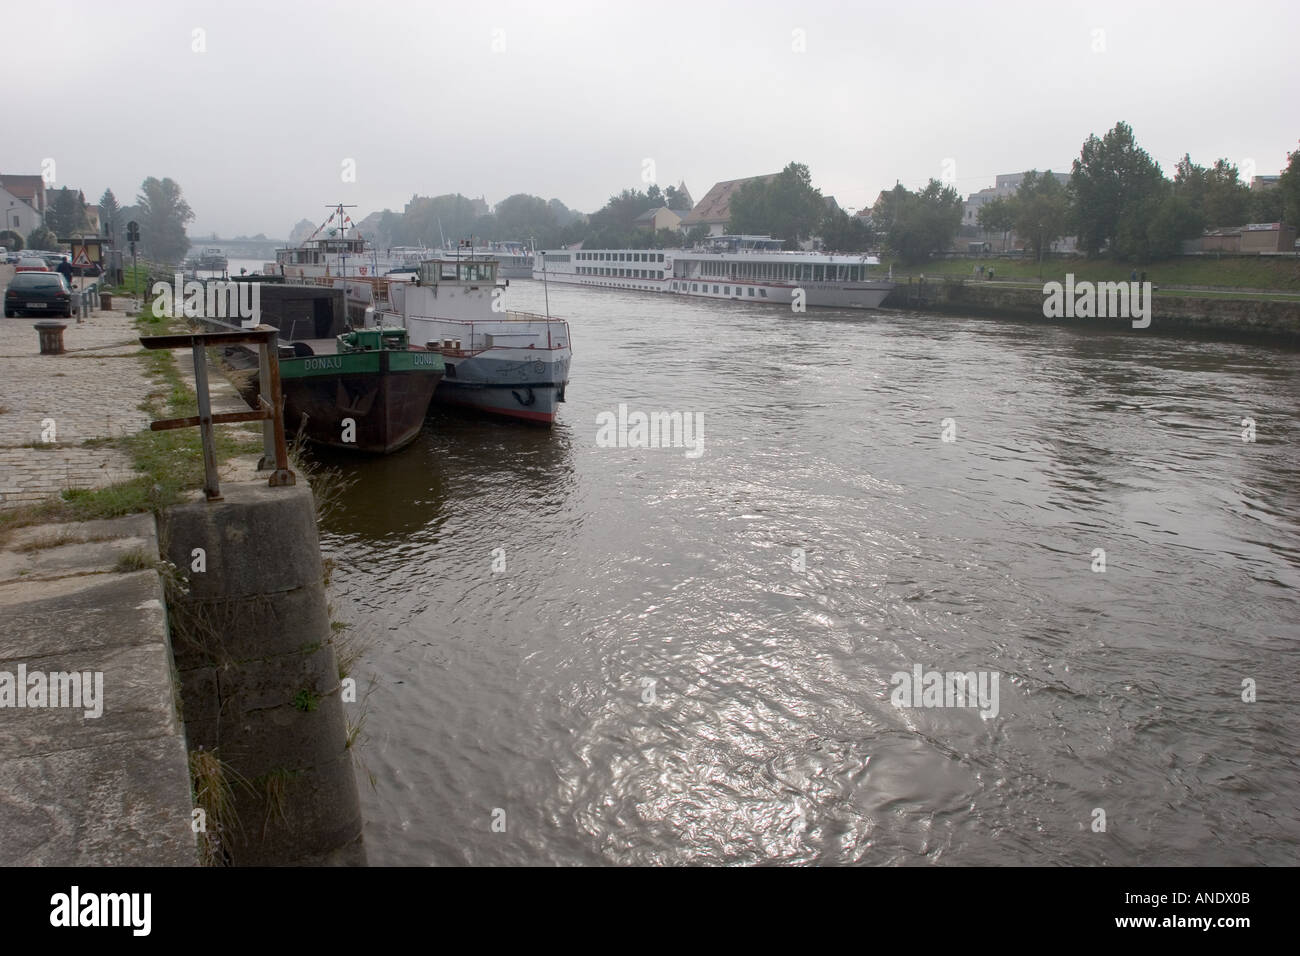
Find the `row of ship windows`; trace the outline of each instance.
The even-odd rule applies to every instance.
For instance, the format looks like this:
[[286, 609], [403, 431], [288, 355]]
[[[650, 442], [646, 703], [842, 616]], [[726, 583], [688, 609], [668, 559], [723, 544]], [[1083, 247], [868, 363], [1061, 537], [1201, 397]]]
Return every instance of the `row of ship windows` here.
[[664, 255], [660, 253], [612, 253], [598, 252], [583, 253], [577, 253], [577, 259], [581, 261], [619, 261], [642, 262], [664, 262]]
[[[689, 284], [691, 293], [697, 292], [710, 293], [710, 288], [708, 283], [703, 284], [703, 291], [700, 283], [675, 282], [671, 282], [671, 290], [685, 292]], [[759, 288], [756, 295], [754, 286], [743, 289], [738, 284], [735, 288], [735, 296], [742, 296], [743, 291], [750, 297], [768, 298], [768, 291], [764, 288]], [[712, 288], [712, 294], [732, 295], [732, 286], [728, 285], [721, 286], [714, 284]], [[623, 284], [616, 284], [620, 288], [654, 288], [652, 287], [640, 287]], [[656, 291], [663, 291], [661, 286]]]
[[[610, 270], [597, 268], [587, 269], [579, 267], [577, 271], [581, 274], [599, 275], [603, 276], [607, 275], [625, 278], [654, 279], [658, 277], [645, 270], [615, 269]], [[719, 284], [713, 284], [712, 289], [712, 294], [732, 295], [732, 287], [728, 285], [722, 286], [721, 294]], [[686, 291], [688, 283], [675, 281], [670, 284], [673, 291]], [[699, 292], [701, 284], [697, 282], [689, 283], [691, 292]], [[769, 296], [766, 288], [759, 288], [756, 296], [764, 298]], [[748, 296], [755, 297], [755, 287], [746, 287]], [[736, 297], [742, 295], [742, 287], [738, 285], [734, 288]], [[708, 283], [704, 283], [703, 292], [707, 295], [710, 291]]]
[[705, 261], [700, 264], [700, 274], [704, 276], [716, 276], [720, 278], [765, 279], [796, 281], [826, 281], [855, 282], [866, 280], [866, 267], [858, 265], [839, 265], [714, 261]]
[[662, 279], [662, 274], [644, 269], [635, 269], [604, 267], [576, 267], [576, 271], [580, 274], [590, 275], [613, 276], [636, 278], [643, 278]]
[[[671, 285], [672, 290], [677, 291], [679, 286], [682, 292], [686, 290], [687, 282], [678, 283], [674, 281]], [[758, 297], [768, 298], [767, 288], [759, 288], [757, 293]], [[731, 296], [732, 292], [732, 286], [724, 285], [721, 294]], [[690, 283], [690, 291], [695, 292], [701, 291], [699, 283]], [[755, 287], [745, 287], [749, 297], [755, 297]], [[719, 285], [714, 284], [712, 288], [712, 294], [719, 294]], [[742, 292], [742, 287], [735, 286], [735, 295], [740, 296]], [[709, 284], [705, 283], [703, 289], [704, 294], [710, 293]]]

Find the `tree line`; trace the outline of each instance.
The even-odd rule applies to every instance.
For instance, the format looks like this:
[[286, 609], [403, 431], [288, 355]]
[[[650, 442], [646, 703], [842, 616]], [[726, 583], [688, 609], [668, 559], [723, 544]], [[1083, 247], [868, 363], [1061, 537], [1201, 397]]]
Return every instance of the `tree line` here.
[[[134, 220], [139, 224], [141, 234], [140, 253], [159, 262], [180, 263], [191, 245], [184, 229], [194, 218], [194, 213], [184, 199], [181, 187], [171, 178], [148, 177], [142, 183], [134, 205], [121, 207], [111, 188], [106, 189], [99, 202], [99, 231], [102, 236], [112, 238], [118, 248], [125, 248], [126, 224]], [[15, 251], [26, 249], [57, 250], [59, 236], [67, 237], [92, 231], [89, 211], [83, 192], [67, 187], [47, 190], [44, 221], [23, 238], [11, 230], [0, 234], [0, 243]]]
[[[636, 228], [634, 220], [649, 209], [664, 207], [683, 212], [691, 208], [690, 196], [673, 185], [663, 189], [653, 183], [646, 190], [626, 189], [614, 196], [598, 211], [587, 216], [567, 207], [563, 202], [523, 193], [511, 195], [490, 208], [482, 199], [471, 199], [458, 193], [429, 197], [414, 195], [401, 213], [386, 210], [370, 223], [372, 235], [361, 232], [377, 246], [422, 245], [433, 248], [471, 237], [487, 241], [521, 241], [534, 243], [537, 248], [556, 248], [583, 242], [591, 246], [647, 245], [647, 233]], [[652, 238], [652, 242], [680, 245], [680, 236], [663, 234]]]
[[977, 221], [984, 230], [1005, 235], [1013, 230], [1040, 261], [1053, 244], [1068, 236], [1076, 236], [1080, 250], [1090, 256], [1106, 253], [1125, 261], [1146, 262], [1178, 254], [1182, 241], [1199, 237], [1207, 229], [1240, 225], [1250, 222], [1300, 222], [1300, 149], [1288, 154], [1288, 165], [1275, 189], [1253, 189], [1241, 179], [1238, 167], [1224, 158], [1207, 167], [1194, 163], [1188, 153], [1176, 164], [1174, 178], [1168, 179], [1156, 161], [1137, 144], [1131, 127], [1121, 121], [1102, 137], [1089, 135], [1072, 167], [1068, 184], [1063, 185], [1049, 172], [1029, 171], [1013, 195], [992, 199], [980, 208]]

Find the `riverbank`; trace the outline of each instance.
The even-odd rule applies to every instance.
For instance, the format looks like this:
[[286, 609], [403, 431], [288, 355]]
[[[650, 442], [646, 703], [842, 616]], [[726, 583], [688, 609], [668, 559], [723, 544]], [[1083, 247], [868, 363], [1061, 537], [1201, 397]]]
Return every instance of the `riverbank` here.
[[[149, 421], [198, 414], [189, 350], [144, 352], [138, 337], [179, 331], [168, 317], [137, 316], [130, 310], [103, 310], [65, 324], [63, 355], [41, 355], [32, 319], [5, 319], [0, 326], [0, 371], [7, 383], [0, 424], [0, 614], [11, 624], [0, 639], [0, 832], [23, 834], [0, 850], [0, 864], [127, 865], [365, 863], [351, 752], [358, 732], [346, 723], [342, 683], [329, 616], [310, 485], [271, 488], [256, 466], [263, 447], [259, 425], [217, 427], [215, 449], [225, 502], [202, 500], [203, 454], [198, 428], [150, 431]], [[246, 411], [248, 406], [208, 361], [213, 411]], [[75, 687], [78, 709], [53, 699], [55, 686]]]
[[942, 277], [980, 281], [991, 268], [997, 280], [1041, 285], [1047, 281], [1064, 281], [1066, 274], [1073, 274], [1077, 280], [1098, 281], [1128, 281], [1134, 269], [1157, 286], [1170, 292], [1189, 293], [1238, 293], [1300, 296], [1300, 259], [1293, 256], [1205, 256], [1183, 256], [1142, 265], [1118, 262], [1110, 259], [1054, 256], [1039, 264], [1034, 258], [1022, 256], [957, 257], [931, 260], [919, 265], [908, 266], [884, 256], [881, 270], [892, 269], [896, 278]]
[[1141, 334], [1198, 335], [1300, 346], [1300, 298], [1290, 301], [1247, 295], [1204, 296], [1155, 291], [1152, 296], [1149, 328], [1134, 328], [1130, 317], [1047, 318], [1044, 314], [1045, 293], [1041, 284], [947, 278], [896, 278], [898, 285], [882, 305], [887, 308], [918, 308], [941, 313], [1128, 330]]

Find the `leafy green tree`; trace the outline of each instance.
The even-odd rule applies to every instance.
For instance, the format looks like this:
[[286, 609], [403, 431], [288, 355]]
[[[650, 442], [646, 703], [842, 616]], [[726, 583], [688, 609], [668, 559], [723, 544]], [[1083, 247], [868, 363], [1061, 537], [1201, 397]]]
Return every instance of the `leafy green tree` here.
[[824, 249], [848, 253], [865, 252], [871, 247], [874, 237], [872, 230], [862, 218], [850, 216], [842, 209], [832, 209], [827, 211], [819, 231]]
[[11, 230], [0, 231], [0, 246], [4, 246], [9, 252], [17, 252], [22, 250], [25, 246], [24, 241], [21, 235], [15, 231]]
[[871, 216], [873, 227], [881, 234], [888, 236], [901, 209], [911, 193], [899, 183], [891, 190], [881, 192], [872, 207]]
[[1159, 204], [1146, 229], [1147, 249], [1152, 259], [1165, 258], [1180, 254], [1182, 240], [1195, 238], [1203, 232], [1204, 220], [1201, 214], [1185, 199], [1171, 191]]
[[173, 179], [149, 177], [143, 181], [136, 203], [142, 214], [140, 221], [141, 241], [147, 254], [160, 262], [177, 263], [183, 259], [191, 244], [185, 232], [186, 225], [194, 219], [194, 214], [184, 199], [180, 186]]
[[1284, 208], [1284, 195], [1281, 189], [1275, 188], [1250, 189], [1251, 194], [1250, 211], [1249, 217], [1251, 222], [1274, 222], [1283, 221], [1285, 217]]
[[436, 248], [445, 240], [453, 248], [460, 239], [467, 239], [475, 234], [483, 209], [479, 203], [458, 193], [431, 197], [413, 196], [393, 228], [391, 238], [393, 245], [425, 245]]
[[1288, 165], [1281, 175], [1277, 189], [1283, 194], [1283, 221], [1295, 225], [1300, 225], [1300, 148], [1288, 154]]
[[1040, 176], [1034, 169], [1025, 173], [1011, 204], [1014, 215], [1014, 229], [1034, 251], [1039, 263], [1040, 273], [1045, 254], [1055, 242], [1065, 235], [1069, 219], [1069, 199], [1065, 188], [1050, 171]]
[[1173, 185], [1175, 195], [1186, 202], [1202, 219], [1206, 226], [1217, 227], [1243, 224], [1250, 218], [1251, 200], [1249, 187], [1239, 181], [1237, 167], [1224, 159], [1217, 160], [1213, 167], [1206, 168], [1193, 163], [1187, 154], [1177, 164]]
[[932, 254], [948, 247], [960, 228], [964, 203], [956, 190], [932, 178], [925, 188], [914, 193], [899, 185], [889, 192], [882, 194], [873, 210], [873, 219], [884, 232], [886, 245], [906, 263], [913, 264], [925, 261]]
[[977, 221], [981, 228], [988, 232], [1001, 233], [1003, 238], [1003, 251], [1005, 251], [1008, 235], [1015, 226], [1015, 210], [1010, 199], [1003, 197], [996, 197], [982, 205], [977, 214]]
[[123, 232], [119, 227], [120, 206], [111, 188], [107, 188], [99, 200], [101, 231], [104, 236], [120, 237]]
[[[1115, 244], [1121, 230], [1121, 222], [1153, 198], [1160, 199], [1166, 181], [1158, 164], [1143, 150], [1137, 146], [1131, 127], [1120, 121], [1101, 139], [1092, 134], [1083, 144], [1079, 159], [1074, 160], [1071, 180], [1068, 188], [1073, 212], [1073, 230], [1085, 252], [1094, 256], [1104, 248]], [[1134, 225], [1130, 223], [1124, 226], [1126, 234], [1133, 232]]]
[[89, 221], [84, 196], [79, 192], [66, 186], [47, 192], [47, 208], [45, 216], [45, 225], [56, 234], [66, 236], [83, 231], [88, 227]]
[[675, 186], [670, 185], [664, 190], [665, 202], [668, 208], [678, 212], [688, 211], [692, 208], [693, 203], [689, 194]]
[[685, 246], [689, 248], [705, 240], [709, 235], [709, 227], [703, 224], [697, 224], [692, 226], [686, 231], [685, 238]]
[[638, 246], [646, 243], [647, 235], [645, 230], [636, 226], [635, 221], [642, 213], [662, 205], [662, 195], [658, 204], [652, 199], [650, 193], [632, 189], [625, 189], [611, 198], [603, 208], [589, 216], [583, 238], [584, 244], [589, 248], [617, 248]]
[[557, 198], [552, 198], [547, 203], [557, 227], [564, 229], [580, 218], [580, 214], [569, 208]]
[[498, 203], [494, 209], [495, 221], [495, 231], [491, 237], [501, 241], [535, 239], [539, 245], [549, 248], [560, 244], [561, 229], [556, 220], [556, 210], [545, 200], [539, 197], [521, 193], [510, 196]]
[[812, 186], [810, 173], [806, 165], [791, 162], [779, 174], [768, 180], [754, 180], [740, 187], [731, 198], [729, 231], [735, 234], [762, 234], [784, 239], [788, 248], [797, 247], [798, 243], [811, 238], [822, 225], [826, 211], [826, 203], [819, 190]]
[[55, 251], [59, 246], [57, 234], [43, 224], [32, 230], [27, 237], [25, 247], [32, 250]]

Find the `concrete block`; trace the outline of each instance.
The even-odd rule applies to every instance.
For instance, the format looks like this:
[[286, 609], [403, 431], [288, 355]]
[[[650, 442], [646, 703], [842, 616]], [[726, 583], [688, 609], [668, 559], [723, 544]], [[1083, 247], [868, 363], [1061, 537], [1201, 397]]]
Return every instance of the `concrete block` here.
[[[87, 717], [82, 707], [0, 707], [0, 760], [51, 752], [170, 735], [179, 737], [182, 731], [174, 713], [170, 658], [166, 644], [156, 643], [133, 647], [94, 648], [56, 657], [31, 658], [23, 661], [28, 674], [62, 671], [99, 672], [103, 674], [101, 717]], [[17, 674], [17, 662], [9, 661], [0, 669]]]
[[200, 602], [185, 599], [173, 602], [171, 609], [172, 639], [178, 667], [185, 669], [251, 659], [261, 659], [300, 651], [307, 646], [328, 641], [330, 630], [323, 584], [317, 580], [312, 585], [293, 591], [223, 600]]
[[310, 653], [295, 653], [258, 661], [247, 661], [217, 668], [218, 695], [230, 712], [236, 705], [241, 713], [247, 714], [292, 703], [299, 691], [308, 690], [321, 697], [338, 692], [340, 683], [333, 648], [327, 644]]
[[0, 607], [4, 607], [5, 623], [0, 632], [0, 667], [5, 660], [31, 656], [55, 656], [92, 647], [129, 646], [159, 641], [166, 633], [162, 591], [157, 574], [152, 569], [128, 574], [83, 576], [56, 581], [20, 583], [0, 587]]
[[221, 716], [219, 735], [221, 756], [244, 777], [251, 780], [274, 771], [295, 771], [328, 764], [346, 751], [346, 729], [339, 695], [335, 693], [318, 699], [315, 711], [305, 712], [291, 704], [250, 712], [239, 713], [230, 708]]
[[[304, 480], [294, 486], [273, 488], [257, 482], [223, 485], [224, 501], [187, 503], [168, 509], [161, 523], [161, 541], [167, 557], [189, 577], [191, 596], [197, 599], [214, 598], [223, 600], [293, 590], [321, 581], [322, 571], [313, 500], [309, 485]], [[195, 548], [205, 549], [206, 572], [192, 573]]]

